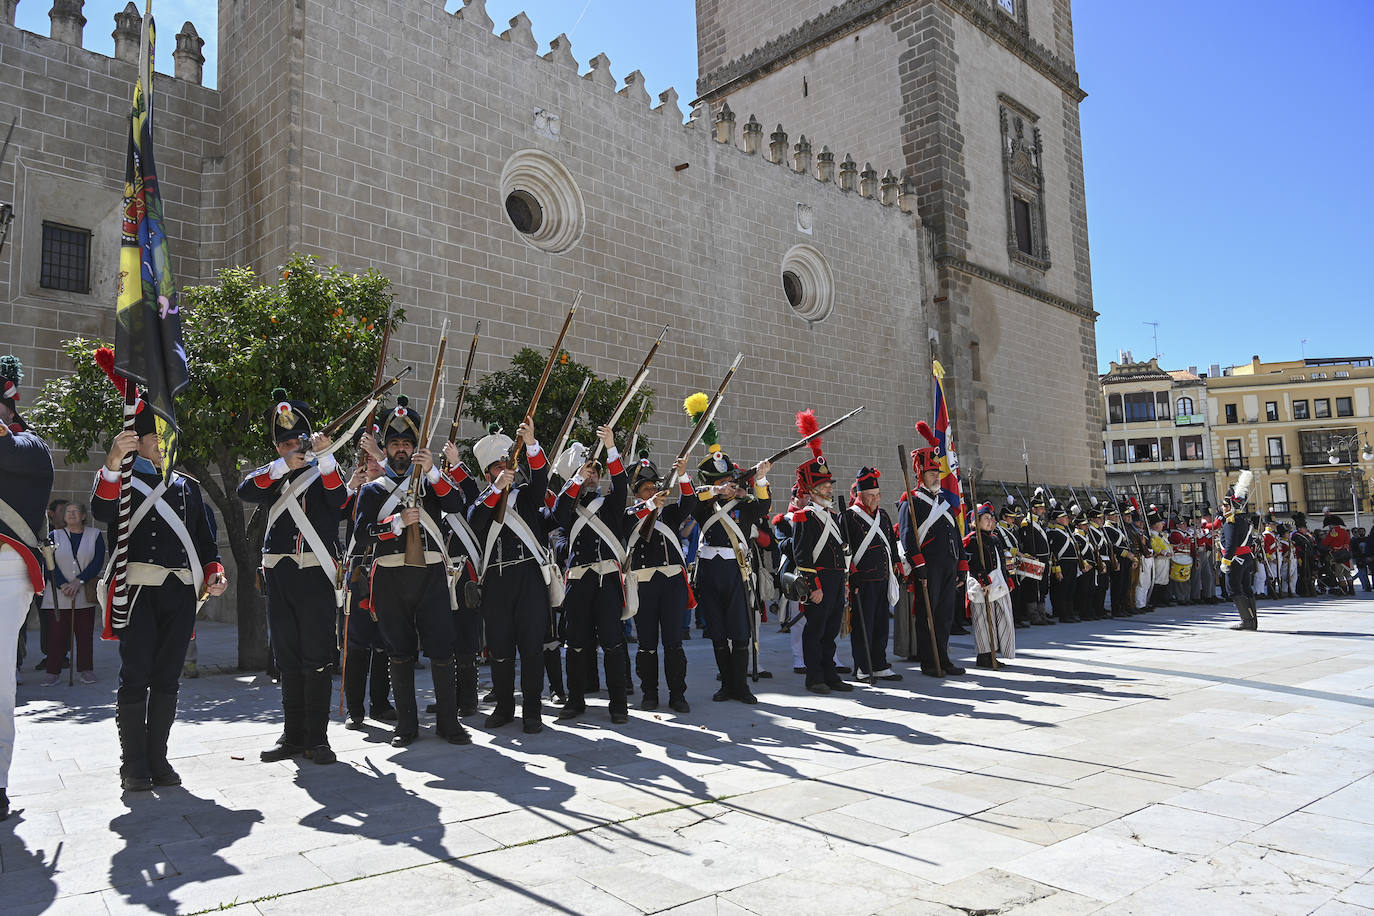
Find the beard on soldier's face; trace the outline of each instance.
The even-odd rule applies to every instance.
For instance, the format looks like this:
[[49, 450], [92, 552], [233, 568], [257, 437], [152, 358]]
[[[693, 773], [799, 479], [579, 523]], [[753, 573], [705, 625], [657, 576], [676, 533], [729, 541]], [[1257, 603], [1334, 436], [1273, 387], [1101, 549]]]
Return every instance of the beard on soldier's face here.
[[399, 472], [406, 470], [411, 465], [411, 455], [409, 451], [401, 450], [394, 453], [388, 454], [387, 461], [389, 467], [393, 470]]

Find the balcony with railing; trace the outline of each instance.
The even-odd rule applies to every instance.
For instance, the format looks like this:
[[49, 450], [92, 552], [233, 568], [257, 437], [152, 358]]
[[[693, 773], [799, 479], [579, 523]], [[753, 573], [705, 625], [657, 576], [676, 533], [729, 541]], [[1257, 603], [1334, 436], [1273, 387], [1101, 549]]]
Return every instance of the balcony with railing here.
[[1292, 466], [1292, 455], [1288, 454], [1276, 454], [1272, 453], [1265, 456], [1265, 471], [1289, 470]]
[[1238, 471], [1250, 468], [1250, 462], [1248, 457], [1240, 456], [1227, 456], [1224, 460], [1224, 469], [1227, 471]]

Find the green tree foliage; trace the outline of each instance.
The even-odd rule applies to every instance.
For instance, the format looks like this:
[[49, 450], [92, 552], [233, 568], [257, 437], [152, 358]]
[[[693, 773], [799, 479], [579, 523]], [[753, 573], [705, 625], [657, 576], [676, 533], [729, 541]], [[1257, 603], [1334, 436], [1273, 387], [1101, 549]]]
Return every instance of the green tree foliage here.
[[[404, 320], [403, 310], [393, 308], [389, 279], [373, 270], [361, 275], [317, 267], [310, 257], [293, 256], [275, 282], [264, 282], [247, 267], [220, 271], [218, 285], [186, 288], [182, 294], [183, 333], [192, 383], [177, 399], [182, 470], [196, 478], [217, 510], [239, 574], [236, 592], [240, 667], [251, 670], [266, 667], [265, 614], [252, 578], [265, 528], [266, 512], [250, 516], [234, 492], [245, 471], [276, 458], [267, 423], [273, 387], [284, 387], [291, 398], [311, 404], [317, 430], [371, 390], [385, 324], [389, 321], [393, 330]], [[100, 459], [121, 424], [121, 401], [90, 355], [103, 341], [77, 338], [64, 345], [75, 372], [49, 381], [26, 417], [51, 444], [66, 450], [68, 465]]]
[[[594, 442], [595, 429], [608, 420], [629, 386], [629, 379], [606, 380], [598, 377], [589, 366], [572, 360], [566, 351], [561, 350], [535, 414], [535, 433], [541, 444], [551, 450], [558, 445], [554, 440], [569, 413], [584, 379], [592, 378], [569, 438], [589, 445]], [[522, 421], [547, 360], [547, 354], [525, 346], [513, 356], [511, 366], [488, 375], [473, 387], [464, 410], [465, 414], [482, 425], [498, 424], [511, 436]], [[653, 412], [653, 389], [646, 384], [640, 388], [616, 425], [617, 444], [623, 447], [642, 406], [646, 405], [645, 423]], [[639, 448], [648, 448], [651, 444], [640, 429]]]

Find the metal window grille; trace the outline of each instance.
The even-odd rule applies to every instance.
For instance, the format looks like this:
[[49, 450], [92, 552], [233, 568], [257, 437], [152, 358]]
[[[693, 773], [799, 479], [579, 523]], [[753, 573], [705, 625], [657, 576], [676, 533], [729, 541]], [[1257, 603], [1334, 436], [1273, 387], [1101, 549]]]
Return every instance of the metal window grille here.
[[43, 227], [40, 287], [50, 289], [86, 293], [90, 292], [89, 277], [91, 232], [85, 229], [44, 221]]

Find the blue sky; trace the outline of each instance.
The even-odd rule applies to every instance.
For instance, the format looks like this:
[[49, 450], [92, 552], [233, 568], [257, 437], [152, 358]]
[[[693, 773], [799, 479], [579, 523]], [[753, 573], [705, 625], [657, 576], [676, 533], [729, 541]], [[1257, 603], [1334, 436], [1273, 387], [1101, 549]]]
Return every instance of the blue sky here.
[[[1177, 0], [1127, 4], [1118, 0], [1079, 0], [1074, 5], [1078, 71], [1088, 97], [1081, 108], [1100, 367], [1126, 348], [1139, 360], [1155, 352], [1149, 321], [1157, 321], [1162, 364], [1170, 368], [1247, 362], [1253, 353], [1269, 359], [1374, 353], [1368, 318], [1373, 297], [1358, 264], [1374, 260], [1374, 184], [1366, 161], [1374, 147], [1374, 118], [1367, 113], [1366, 91], [1374, 82], [1374, 4], [1363, 0], [1252, 1], [1244, 4]], [[639, 68], [652, 95], [673, 84], [685, 110], [694, 93], [696, 71], [694, 2], [687, 0], [487, 0], [499, 32], [518, 11], [527, 11], [542, 47], [561, 31], [570, 34], [574, 55], [581, 63], [605, 51], [617, 78]], [[160, 69], [171, 72], [172, 35], [190, 18], [206, 41], [206, 82], [214, 81], [215, 0], [158, 0], [154, 10], [161, 24]], [[86, 47], [111, 53], [113, 15], [127, 0], [87, 0]], [[48, 34], [48, 0], [24, 0], [17, 9], [19, 26]]]

